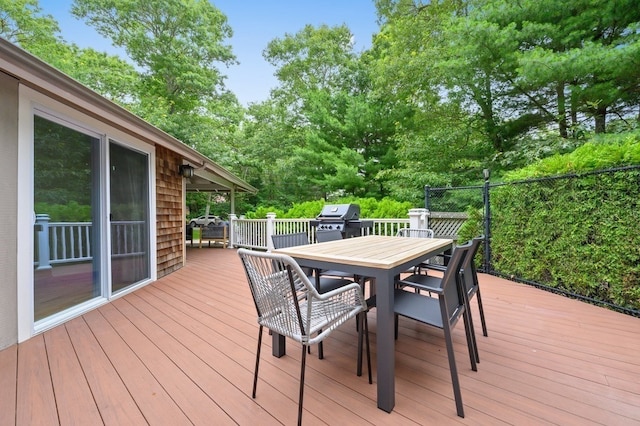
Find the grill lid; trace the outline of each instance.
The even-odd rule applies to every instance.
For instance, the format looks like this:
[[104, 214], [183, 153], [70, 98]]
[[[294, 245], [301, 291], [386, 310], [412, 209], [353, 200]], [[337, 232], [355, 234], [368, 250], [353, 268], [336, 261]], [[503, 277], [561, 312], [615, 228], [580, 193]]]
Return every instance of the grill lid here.
[[347, 220], [358, 220], [360, 213], [360, 208], [358, 204], [340, 204], [338, 205], [325, 205], [320, 214], [316, 218], [320, 220], [334, 219]]

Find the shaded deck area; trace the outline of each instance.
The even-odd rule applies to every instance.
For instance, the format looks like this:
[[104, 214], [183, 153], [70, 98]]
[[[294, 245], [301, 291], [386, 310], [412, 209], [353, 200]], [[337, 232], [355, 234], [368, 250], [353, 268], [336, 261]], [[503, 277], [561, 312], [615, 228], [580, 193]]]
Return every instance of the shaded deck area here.
[[[288, 356], [278, 359], [271, 356], [271, 339], [263, 339], [263, 353], [257, 399], [250, 398], [257, 337], [255, 311], [236, 250], [197, 248], [188, 250], [188, 265], [157, 282], [22, 343], [0, 351], [0, 425], [108, 424], [113, 425], [295, 424], [297, 415], [299, 348], [290, 342]], [[304, 424], [325, 424], [477, 424], [640, 425], [640, 319], [635, 318], [483, 274], [480, 279], [489, 337], [482, 337], [475, 299], [472, 303], [481, 361], [476, 372], [470, 370], [462, 326], [455, 329], [455, 347], [466, 417], [457, 418], [442, 332], [401, 318], [400, 336], [396, 344], [396, 408], [390, 415], [376, 408], [376, 386], [356, 374], [356, 323], [336, 331], [325, 343], [325, 360], [318, 360], [316, 349], [307, 360]], [[376, 331], [375, 313], [369, 314], [374, 363]]]

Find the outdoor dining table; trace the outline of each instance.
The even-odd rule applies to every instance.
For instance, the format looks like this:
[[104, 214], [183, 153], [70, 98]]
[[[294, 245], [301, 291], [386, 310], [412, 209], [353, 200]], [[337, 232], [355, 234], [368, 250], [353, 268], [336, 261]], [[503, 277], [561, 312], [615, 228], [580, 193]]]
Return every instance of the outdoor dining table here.
[[[297, 246], [274, 250], [274, 252], [291, 256], [302, 266], [317, 269], [340, 270], [364, 277], [375, 278], [377, 333], [376, 345], [377, 357], [377, 407], [389, 413], [393, 410], [395, 403], [395, 352], [394, 329], [394, 289], [395, 277], [409, 268], [452, 248], [454, 240], [437, 238], [429, 239], [371, 235], [315, 244]], [[285, 354], [284, 338], [273, 333], [273, 355], [279, 357]]]

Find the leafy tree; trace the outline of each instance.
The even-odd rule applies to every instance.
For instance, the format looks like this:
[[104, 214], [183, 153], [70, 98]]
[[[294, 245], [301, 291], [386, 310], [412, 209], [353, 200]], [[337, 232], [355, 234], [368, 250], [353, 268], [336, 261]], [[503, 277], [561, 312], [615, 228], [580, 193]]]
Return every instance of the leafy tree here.
[[191, 111], [201, 105], [201, 101], [215, 99], [223, 91], [223, 78], [216, 66], [233, 64], [234, 58], [230, 47], [222, 42], [233, 34], [224, 15], [208, 1], [192, 0], [188, 2], [171, 0], [149, 2], [144, 0], [117, 0], [106, 2], [99, 0], [75, 0], [71, 11], [76, 17], [84, 19], [102, 35], [112, 40], [115, 46], [123, 47], [133, 62], [143, 70], [145, 90], [150, 94], [149, 100], [157, 98], [166, 100], [165, 109], [170, 114], [179, 111]]
[[60, 30], [58, 25], [54, 18], [50, 15], [42, 15], [42, 10], [39, 5], [37, 0], [0, 0], [0, 36], [13, 43], [30, 50], [37, 55], [41, 54], [51, 47], [60, 42], [58, 34]]
[[377, 0], [376, 4], [382, 26], [372, 49], [375, 89], [389, 104], [404, 104], [410, 109], [412, 118], [398, 127], [396, 135], [398, 166], [384, 171], [391, 193], [398, 198], [418, 199], [423, 185], [463, 184], [480, 175], [481, 168], [512, 169], [558, 152], [569, 152], [584, 143], [589, 131], [604, 132], [607, 118], [616, 118], [615, 129], [628, 129], [637, 126], [639, 71], [638, 63], [639, 11], [630, 1], [615, 2], [583, 0], [569, 3], [554, 0], [509, 2], [505, 0]]
[[[453, 55], [457, 54], [455, 49], [446, 47], [452, 42], [446, 39], [453, 17], [466, 14], [461, 1], [426, 2], [381, 0], [376, 3], [383, 26], [375, 38], [371, 55], [374, 59], [371, 64], [375, 92], [392, 108], [405, 118], [397, 121], [394, 135], [397, 162], [382, 172], [391, 195], [398, 199], [403, 199], [418, 203], [422, 198], [424, 185], [440, 186], [465, 184], [481, 175], [481, 170], [486, 167], [493, 152], [486, 130], [487, 126], [470, 112], [470, 99], [458, 90], [453, 77], [448, 76], [445, 65], [454, 66]], [[487, 105], [486, 114], [493, 116], [493, 105]], [[461, 72], [468, 74], [467, 65], [460, 63]]]
[[633, 108], [638, 107], [638, 88], [640, 84], [640, 73], [638, 69], [639, 35], [637, 29], [640, 14], [635, 1], [623, 0], [614, 2], [606, 1], [577, 0], [568, 4], [554, 0], [510, 2], [503, 0], [477, 0], [471, 16], [472, 21], [484, 21], [497, 24], [500, 32], [517, 42], [518, 60], [517, 78], [508, 82], [516, 92], [523, 96], [523, 104], [530, 111], [534, 110], [543, 117], [542, 122], [555, 122], [562, 137], [569, 137], [568, 128], [580, 125], [581, 116], [593, 119], [593, 127], [596, 133], [605, 133], [607, 116], [628, 117]]
[[106, 97], [125, 106], [129, 105], [136, 97], [137, 73], [132, 66], [116, 56], [102, 53], [90, 48], [84, 49], [74, 44], [69, 44], [60, 36], [58, 24], [52, 16], [43, 14], [36, 0], [0, 0], [0, 36], [28, 51]]
[[300, 32], [270, 42], [263, 55], [277, 68], [276, 74], [282, 85], [272, 93], [273, 102], [283, 106], [277, 110], [289, 117], [286, 121], [295, 126], [300, 137], [295, 145], [287, 153], [289, 164], [294, 166], [301, 176], [306, 177], [306, 187], [310, 189], [309, 196], [326, 198], [345, 194], [382, 196], [385, 190], [379, 179], [379, 171], [393, 163], [393, 142], [390, 137], [395, 131], [395, 122], [400, 119], [372, 89], [368, 65], [370, 58], [353, 52], [353, 36], [346, 26], [331, 27], [321, 26], [317, 28], [307, 25]]
[[232, 149], [226, 145], [226, 141], [235, 131], [242, 114], [242, 110], [235, 96], [224, 87], [224, 77], [218, 68], [236, 63], [231, 48], [225, 41], [233, 34], [224, 14], [208, 1], [202, 0], [181, 1], [177, 0], [151, 1], [141, 0], [117, 0], [106, 2], [99, 0], [75, 0], [72, 9], [72, 13], [112, 41], [115, 46], [123, 47], [140, 72], [140, 80], [137, 92], [137, 103], [131, 107], [134, 112], [199, 150], [225, 164], [233, 158]]

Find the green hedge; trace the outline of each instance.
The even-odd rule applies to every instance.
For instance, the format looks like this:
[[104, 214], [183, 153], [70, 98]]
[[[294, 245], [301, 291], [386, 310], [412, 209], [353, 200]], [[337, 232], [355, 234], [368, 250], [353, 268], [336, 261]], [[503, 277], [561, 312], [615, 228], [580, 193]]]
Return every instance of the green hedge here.
[[37, 202], [34, 207], [37, 214], [48, 214], [51, 222], [91, 222], [91, 206], [87, 205], [82, 205], [74, 201], [70, 201], [67, 205], [55, 204], [51, 204], [43, 202]]
[[400, 202], [386, 198], [379, 200], [372, 198], [343, 198], [338, 200], [327, 202], [323, 200], [310, 201], [294, 204], [289, 210], [285, 211], [276, 207], [263, 206], [259, 207], [254, 211], [246, 213], [246, 217], [250, 219], [261, 219], [265, 218], [267, 213], [271, 212], [276, 213], [276, 218], [314, 218], [320, 213], [325, 204], [347, 204], [352, 203], [360, 205], [360, 217], [369, 219], [376, 218], [407, 218], [409, 210], [415, 206], [408, 202]]
[[537, 177], [553, 171], [574, 172], [578, 176], [550, 179], [544, 179], [495, 187], [491, 191], [491, 245], [493, 269], [498, 272], [533, 281], [635, 310], [640, 309], [640, 233], [637, 229], [640, 222], [640, 167], [599, 173], [586, 173], [595, 168], [621, 166], [640, 163], [640, 139], [637, 132], [606, 143], [589, 143], [568, 155], [554, 157], [511, 175], [511, 178]]

